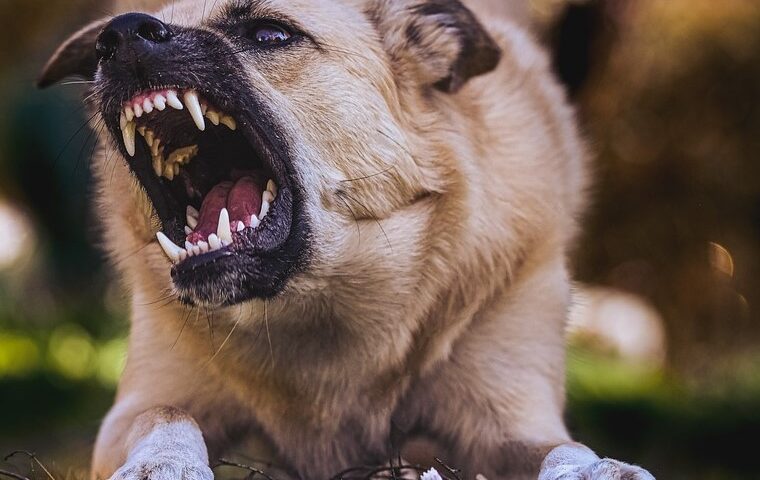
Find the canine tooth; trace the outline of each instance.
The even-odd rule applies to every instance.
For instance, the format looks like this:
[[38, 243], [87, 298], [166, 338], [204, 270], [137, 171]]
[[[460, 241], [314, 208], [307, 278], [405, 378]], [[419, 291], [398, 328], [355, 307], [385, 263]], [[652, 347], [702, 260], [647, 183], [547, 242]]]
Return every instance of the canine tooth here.
[[155, 234], [161, 247], [165, 253], [170, 259], [174, 263], [178, 263], [180, 260], [180, 254], [181, 248], [175, 244], [167, 237], [160, 231]]
[[142, 106], [139, 104], [134, 104], [133, 107], [134, 112], [136, 117], [139, 118], [142, 116], [143, 112]]
[[181, 111], [184, 107], [182, 103], [179, 99], [176, 92], [172, 90], [168, 90], [166, 94], [166, 103], [173, 108]]
[[201, 108], [198, 96], [196, 92], [191, 90], [186, 92], [183, 97], [184, 101], [193, 120], [200, 131], [205, 131], [205, 122]]
[[257, 228], [260, 224], [260, 221], [258, 217], [255, 214], [251, 216], [251, 225], [249, 225], [253, 228]]
[[271, 178], [267, 183], [266, 190], [272, 193], [273, 199], [277, 197], [278, 189], [276, 184]]
[[127, 121], [130, 122], [134, 119], [134, 112], [130, 105], [124, 108], [124, 111]]
[[221, 241], [223, 245], [227, 245], [232, 243], [233, 239], [231, 233], [229, 215], [227, 209], [223, 208], [220, 212], [217, 230], [217, 235]]
[[262, 194], [262, 201], [271, 204], [274, 200], [274, 195], [271, 191], [267, 190], [265, 190]]
[[127, 125], [122, 130], [123, 139], [125, 147], [129, 155], [133, 157], [135, 154], [135, 132], [136, 126], [135, 122], [127, 122]]
[[217, 250], [221, 248], [222, 246], [221, 240], [219, 238], [216, 234], [213, 233], [208, 236], [208, 242], [210, 250]]
[[159, 178], [162, 174], [163, 170], [163, 159], [161, 155], [157, 154], [152, 156], [152, 166], [155, 173]]
[[187, 251], [183, 249], [181, 249], [179, 253], [180, 253], [180, 261], [183, 261], [189, 256]]
[[259, 214], [259, 218], [262, 219], [267, 215], [270, 207], [270, 203], [266, 200], [262, 202], [261, 209]]
[[193, 233], [193, 229], [190, 227], [186, 225], [184, 228], [184, 233], [185, 231], [186, 235], [191, 235], [189, 234]]
[[236, 130], [237, 124], [236, 126], [236, 122], [232, 117], [225, 115], [223, 115], [220, 119], [220, 123], [226, 126], [231, 130]]
[[187, 206], [186, 212], [186, 216], [187, 224], [190, 228], [195, 229], [198, 223], [199, 219], [199, 213], [195, 208], [191, 206]]
[[142, 106], [144, 112], [149, 114], [153, 111], [154, 107], [153, 102], [148, 98], [146, 98], [143, 103]]
[[208, 243], [203, 241], [199, 241], [197, 245], [202, 253], [207, 253], [209, 250], [209, 245]]
[[123, 111], [120, 115], [119, 120], [120, 127], [122, 130], [126, 127], [127, 123], [126, 115]]
[[215, 126], [219, 125], [220, 121], [220, 117], [218, 113], [212, 110], [209, 110], [205, 115]]

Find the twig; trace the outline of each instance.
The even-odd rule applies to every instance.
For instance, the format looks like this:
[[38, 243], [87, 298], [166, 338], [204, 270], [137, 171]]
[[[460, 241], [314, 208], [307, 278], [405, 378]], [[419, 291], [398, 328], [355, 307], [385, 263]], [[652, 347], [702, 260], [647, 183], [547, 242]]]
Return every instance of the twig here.
[[4, 459], [6, 461], [14, 456], [18, 454], [22, 454], [27, 456], [39, 466], [46, 474], [50, 480], [56, 480], [47, 468], [42, 463], [37, 457], [35, 453], [24, 450], [16, 450], [7, 455]]
[[12, 478], [16, 480], [30, 480], [29, 478], [19, 474], [12, 472], [0, 469], [0, 476], [6, 476]]
[[214, 468], [221, 466], [230, 466], [247, 470], [252, 474], [247, 478], [253, 478], [257, 474], [262, 476], [268, 480], [275, 480], [263, 471], [254, 467], [247, 465], [235, 462], [222, 458], [220, 458]]

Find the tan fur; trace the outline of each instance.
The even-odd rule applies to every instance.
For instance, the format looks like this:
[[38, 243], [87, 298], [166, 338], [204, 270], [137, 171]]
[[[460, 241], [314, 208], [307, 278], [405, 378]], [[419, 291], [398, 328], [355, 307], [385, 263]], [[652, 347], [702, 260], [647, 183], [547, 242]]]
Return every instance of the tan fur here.
[[[128, 360], [115, 405], [103, 423], [93, 458], [93, 478], [106, 478], [136, 455], [124, 440], [127, 431], [146, 433], [166, 420], [165, 406], [182, 409], [200, 425], [212, 459], [245, 438], [258, 437], [273, 458], [310, 479], [325, 478], [362, 458], [361, 451], [386, 451], [391, 420], [402, 430], [424, 427], [429, 449], [413, 460], [430, 463], [434, 454], [472, 474], [482, 471], [489, 479], [534, 478], [547, 451], [570, 440], [562, 420], [564, 397], [564, 324], [571, 293], [565, 258], [584, 204], [586, 153], [563, 93], [551, 75], [547, 59], [525, 31], [498, 12], [479, 18], [503, 51], [497, 70], [469, 81], [454, 94], [418, 88], [438, 67], [421, 68], [403, 36], [403, 3], [387, 3], [376, 26], [365, 14], [370, 0], [267, 0], [264, 4], [308, 26], [329, 49], [321, 56], [296, 53], [247, 70], [250, 82], [278, 114], [297, 150], [297, 171], [306, 190], [308, 216], [314, 220], [314, 253], [308, 269], [291, 280], [283, 294], [269, 301], [254, 301], [228, 308], [188, 309], [174, 301], [168, 262], [153, 238], [159, 224], [148, 201], [117, 152], [107, 146], [96, 164], [99, 216], [104, 219], [106, 247], [132, 296], [132, 321]], [[167, 21], [196, 27], [227, 3], [183, 0], [159, 10], [146, 0], [141, 7]], [[467, 4], [477, 12], [495, 12], [497, 2], [473, 0]], [[403, 451], [411, 457], [421, 454], [411, 441]]]

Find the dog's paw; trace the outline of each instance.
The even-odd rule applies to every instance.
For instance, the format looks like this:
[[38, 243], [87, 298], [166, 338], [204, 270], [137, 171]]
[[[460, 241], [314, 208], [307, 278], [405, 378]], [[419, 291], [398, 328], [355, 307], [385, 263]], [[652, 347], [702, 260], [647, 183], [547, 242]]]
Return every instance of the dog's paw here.
[[158, 455], [129, 460], [111, 476], [110, 480], [213, 480], [214, 476], [212, 471], [208, 465], [198, 460], [192, 460], [175, 455], [167, 454], [156, 454]]
[[538, 480], [655, 480], [654, 476], [643, 468], [608, 458], [600, 459], [588, 448], [579, 444], [567, 444], [556, 448], [548, 455], [543, 464], [539, 475]]

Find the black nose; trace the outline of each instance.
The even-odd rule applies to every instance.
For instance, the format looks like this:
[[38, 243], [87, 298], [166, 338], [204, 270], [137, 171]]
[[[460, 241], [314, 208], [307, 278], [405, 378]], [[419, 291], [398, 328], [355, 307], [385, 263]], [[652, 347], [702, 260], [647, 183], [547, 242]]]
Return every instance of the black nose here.
[[168, 26], [156, 18], [142, 13], [128, 13], [113, 18], [98, 36], [96, 44], [96, 51], [99, 59], [108, 60], [115, 56], [129, 45], [137, 50], [148, 49], [171, 39], [172, 33]]

